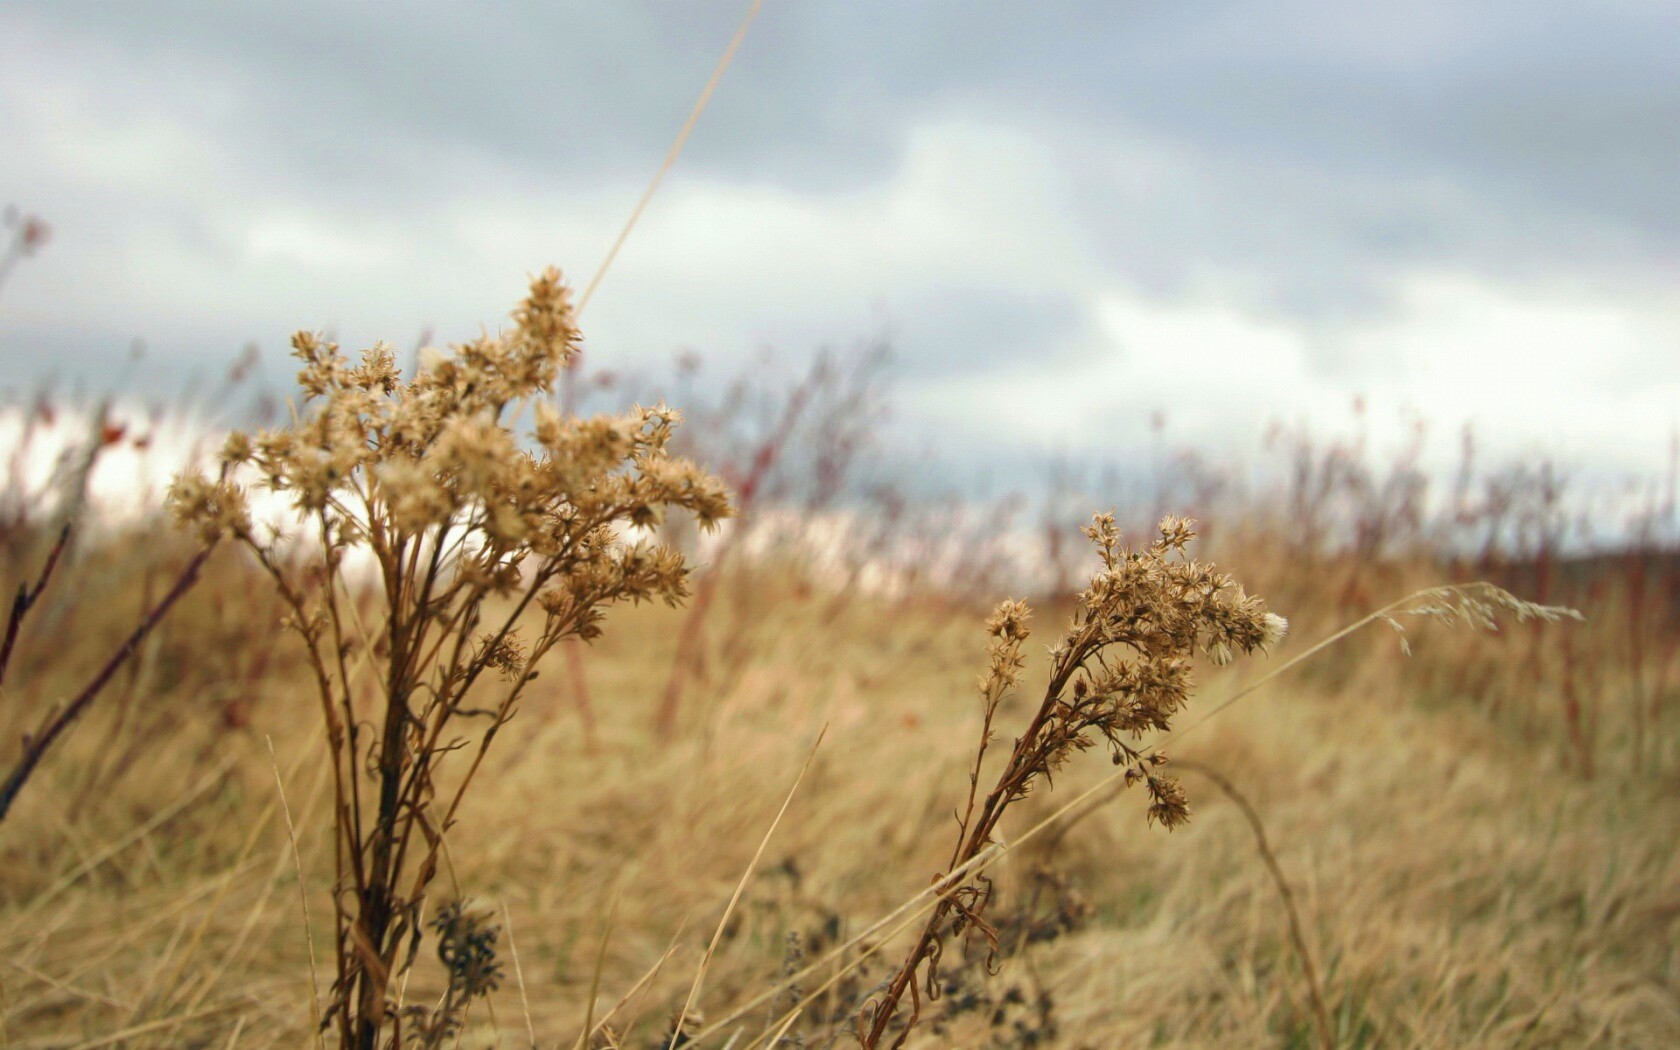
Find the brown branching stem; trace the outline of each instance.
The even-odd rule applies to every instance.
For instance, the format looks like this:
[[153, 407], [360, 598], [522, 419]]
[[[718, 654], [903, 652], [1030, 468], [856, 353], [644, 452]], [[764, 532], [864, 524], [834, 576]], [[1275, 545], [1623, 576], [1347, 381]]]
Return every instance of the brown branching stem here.
[[[875, 1048], [883, 1038], [907, 992], [911, 998], [909, 1019], [893, 1047], [901, 1046], [920, 1014], [921, 995], [916, 977], [924, 962], [929, 963], [928, 983], [930, 996], [936, 995], [935, 982], [941, 930], [957, 912], [962, 920], [986, 932], [980, 914], [990, 890], [971, 890], [961, 873], [992, 844], [998, 822], [1009, 804], [1025, 794], [1030, 781], [1044, 768], [1041, 734], [1061, 693], [1089, 650], [1077, 646], [1067, 649], [1046, 691], [1046, 698], [1026, 731], [1017, 739], [1007, 765], [983, 803], [977, 820], [973, 818], [973, 784], [977, 784], [980, 762], [989, 739], [996, 702], [988, 694], [980, 750], [971, 772], [970, 804], [959, 825], [958, 844], [946, 873], [937, 880], [940, 896], [915, 943], [879, 999], [865, 1015], [866, 1028], [861, 1041], [865, 1048]], [[961, 899], [965, 893], [975, 899], [971, 906]]]
[[71, 534], [71, 525], [66, 523], [61, 529], [33, 586], [26, 583], [20, 585], [12, 604], [3, 641], [0, 645], [0, 683], [3, 683], [23, 621], [46, 588], [68, 544]]
[[1279, 893], [1285, 908], [1291, 940], [1306, 979], [1321, 1047], [1325, 1050], [1335, 1050], [1335, 1032], [1314, 963], [1306, 941], [1294, 894], [1268, 841], [1263, 824], [1256, 809], [1228, 778], [1211, 767], [1199, 762], [1181, 760], [1176, 763], [1177, 768], [1194, 771], [1210, 781], [1236, 805], [1246, 820], [1254, 837], [1257, 849]]
[[1081, 595], [1072, 625], [1051, 649], [1052, 669], [1041, 700], [976, 813], [975, 795], [996, 709], [1025, 666], [1020, 648], [1030, 632], [1025, 604], [1002, 602], [988, 621], [990, 670], [981, 678], [982, 704], [981, 737], [950, 863], [934, 883], [936, 898], [920, 933], [879, 997], [864, 1006], [857, 1033], [865, 1050], [876, 1050], [896, 1021], [900, 1027], [890, 1046], [902, 1047], [920, 1018], [923, 986], [930, 1001], [940, 996], [938, 969], [946, 937], [978, 932], [995, 956], [1000, 938], [984, 915], [993, 893], [987, 877], [960, 875], [995, 842], [1006, 809], [1052, 777], [1074, 753], [1104, 744], [1129, 784], [1145, 784], [1152, 800], [1147, 817], [1169, 829], [1188, 820], [1188, 803], [1175, 779], [1158, 769], [1165, 757], [1144, 753], [1133, 743], [1149, 731], [1164, 731], [1190, 696], [1190, 655], [1201, 649], [1218, 663], [1281, 641], [1287, 623], [1242, 591], [1229, 576], [1187, 556], [1194, 529], [1184, 519], [1164, 519], [1157, 539], [1139, 551], [1123, 547], [1112, 515], [1099, 515], [1085, 531], [1097, 547], [1103, 564]]
[[[203, 567], [217, 544], [209, 543], [191, 558], [169, 590], [143, 618], [135, 629], [73, 700], [50, 715], [40, 729], [24, 738], [22, 754], [16, 766], [0, 786], [0, 820], [4, 820], [14, 800], [54, 743], [91, 705], [104, 688], [181, 598], [197, 583]], [[67, 532], [51, 558], [55, 562]], [[44, 573], [40, 585], [44, 586], [47, 577]], [[19, 606], [14, 603], [14, 617]], [[9, 627], [8, 642], [13, 634]], [[21, 603], [26, 611], [28, 603]]]

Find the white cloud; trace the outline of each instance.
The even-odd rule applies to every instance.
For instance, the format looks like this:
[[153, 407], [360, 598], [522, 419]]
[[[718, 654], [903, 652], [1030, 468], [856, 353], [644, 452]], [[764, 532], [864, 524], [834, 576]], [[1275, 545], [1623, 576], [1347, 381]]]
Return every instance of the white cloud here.
[[1477, 427], [1489, 458], [1540, 454], [1588, 470], [1650, 474], [1665, 468], [1671, 435], [1680, 423], [1680, 365], [1651, 348], [1680, 346], [1680, 302], [1621, 301], [1599, 294], [1500, 284], [1457, 272], [1433, 271], [1411, 275], [1402, 283], [1399, 308], [1341, 329], [1347, 353], [1383, 378], [1375, 386], [1327, 376], [1310, 365], [1315, 334], [1303, 326], [1205, 299], [1162, 301], [1120, 289], [1097, 294], [1100, 350], [1059, 367], [1027, 362], [1006, 371], [963, 377], [922, 391], [915, 408], [937, 419], [941, 428], [989, 446], [1005, 433], [1042, 448], [1124, 454], [1144, 444], [1152, 411], [1165, 413], [1174, 439], [1241, 459], [1271, 423], [1304, 424], [1326, 434], [1347, 433], [1351, 401], [1359, 397], [1380, 437], [1394, 440], [1411, 418], [1420, 417], [1440, 435], [1430, 459], [1438, 470], [1453, 466], [1455, 432], [1466, 422]]
[[[940, 86], [871, 108], [889, 159], [825, 181], [784, 177], [822, 167], [834, 142], [814, 133], [777, 148], [813, 153], [779, 178], [739, 160], [677, 167], [584, 319], [592, 359], [607, 367], [659, 368], [682, 346], [739, 362], [766, 344], [793, 356], [890, 328], [915, 380], [901, 392], [908, 426], [943, 434], [951, 457], [1002, 446], [1122, 448], [1145, 439], [1150, 412], [1165, 409], [1173, 437], [1223, 449], [1249, 448], [1270, 419], [1343, 427], [1350, 398], [1365, 396], [1377, 421], [1415, 410], [1445, 432], [1473, 420], [1496, 447], [1552, 452], [1604, 470], [1660, 469], [1680, 408], [1680, 300], [1674, 269], [1651, 264], [1663, 242], [1593, 218], [1615, 201], [1551, 211], [1500, 197], [1502, 175], [1478, 182], [1384, 122], [1332, 106], [1312, 118], [1352, 137], [1302, 140], [1287, 114], [1209, 93], [1206, 127], [1171, 129], [1200, 111], [1159, 111], [1143, 126], [1055, 92], [1135, 89], [1122, 80], [1017, 81], [968, 95], [943, 82], [933, 55], [930, 67], [896, 72]], [[641, 171], [576, 189], [584, 158], [546, 170], [517, 146], [427, 111], [424, 133], [400, 116], [419, 105], [390, 74], [356, 98], [354, 120], [324, 108], [310, 137], [275, 131], [316, 85], [304, 24], [281, 59], [264, 51], [260, 76], [198, 44], [185, 62], [150, 29], [144, 46], [12, 11], [3, 23], [22, 41], [0, 68], [0, 134], [13, 180], [3, 192], [54, 223], [58, 238], [17, 274], [0, 304], [0, 353], [18, 374], [41, 369], [42, 345], [86, 347], [60, 365], [95, 378], [132, 335], [214, 369], [253, 337], [274, 353], [294, 327], [332, 327], [347, 344], [410, 340], [425, 325], [456, 339], [499, 322], [529, 271], [555, 261], [583, 284], [642, 190]], [[1436, 6], [1395, 34], [1309, 2], [1280, 23], [1273, 8], [1238, 6], [1172, 36], [1175, 61], [1240, 56], [1245, 85], [1277, 68], [1284, 101], [1315, 87], [1312, 71], [1339, 67], [1427, 88], [1432, 68], [1470, 64], [1506, 35], [1513, 12]], [[1095, 44], [1055, 36], [1078, 26], [1047, 21], [1033, 31], [1044, 54]], [[1411, 97], [1390, 81], [1370, 82], [1371, 115]], [[697, 134], [704, 140], [749, 80], [730, 81]], [[1384, 143], [1357, 163], [1332, 154], [1370, 132]], [[499, 120], [529, 137], [565, 121], [525, 126], [501, 109]], [[821, 113], [845, 107], [799, 80]], [[1140, 111], [1170, 94], [1168, 84], [1134, 99]], [[335, 70], [337, 90], [356, 89], [354, 74]], [[1029, 105], [984, 106], [1013, 91]], [[1549, 71], [1546, 44], [1530, 67]], [[521, 92], [486, 95], [509, 107]]]

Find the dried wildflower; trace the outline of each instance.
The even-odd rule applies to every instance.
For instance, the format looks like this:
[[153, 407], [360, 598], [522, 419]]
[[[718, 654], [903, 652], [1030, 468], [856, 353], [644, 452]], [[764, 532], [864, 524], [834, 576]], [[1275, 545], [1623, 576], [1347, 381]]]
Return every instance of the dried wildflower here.
[[430, 925], [438, 936], [437, 954], [449, 975], [450, 987], [466, 998], [481, 997], [496, 989], [502, 976], [496, 957], [496, 946], [500, 928], [492, 925], [486, 913], [470, 911], [465, 901], [456, 901], [444, 906]]
[[511, 633], [503, 636], [487, 635], [482, 636], [477, 661], [501, 674], [505, 680], [516, 680], [524, 670], [526, 659], [525, 651], [517, 635]]
[[994, 639], [988, 646], [988, 670], [979, 678], [979, 688], [987, 703], [993, 706], [1018, 684], [1020, 674], [1026, 664], [1021, 652], [1021, 645], [1030, 635], [1030, 610], [1024, 602], [1008, 600], [998, 606], [986, 623], [986, 630]]
[[484, 997], [497, 988], [503, 975], [495, 953], [499, 930], [485, 913], [470, 910], [465, 901], [455, 901], [445, 906], [428, 926], [438, 935], [437, 955], [449, 979], [444, 996], [435, 1006], [410, 1006], [402, 1012], [403, 1023], [402, 1042], [419, 1050], [439, 1050], [455, 1041], [465, 1028], [467, 1014], [473, 1000]]
[[996, 951], [999, 936], [983, 917], [993, 888], [986, 876], [957, 874], [991, 845], [1004, 811], [1080, 751], [1104, 745], [1117, 765], [1125, 765], [1124, 783], [1145, 783], [1151, 799], [1146, 819], [1170, 830], [1188, 821], [1189, 803], [1177, 779], [1156, 770], [1165, 759], [1133, 745], [1148, 731], [1165, 732], [1192, 692], [1191, 657], [1199, 649], [1218, 663], [1274, 645], [1282, 640], [1288, 624], [1238, 587], [1229, 575], [1190, 558], [1186, 550], [1196, 534], [1189, 520], [1167, 517], [1153, 542], [1137, 551], [1123, 546], [1112, 515], [1098, 515], [1084, 531], [1098, 549], [1101, 566], [1080, 596], [1072, 624], [1051, 650], [1051, 679], [1037, 711], [1015, 745], [991, 792], [978, 799], [978, 782], [999, 702], [1019, 681], [1028, 610], [1020, 602], [1002, 602], [988, 621], [988, 670], [980, 679], [983, 709], [980, 745], [970, 773], [969, 792], [951, 859], [940, 881], [942, 896], [913, 949], [877, 1001], [866, 1005], [858, 1031], [865, 1048], [876, 1048], [893, 1022], [903, 996], [911, 995], [909, 1014], [892, 1046], [903, 1046], [919, 1015], [922, 986], [931, 1000], [939, 996], [938, 965], [946, 932], [978, 931]]
[[[569, 291], [552, 268], [534, 279], [509, 331], [424, 355], [419, 373], [405, 381], [390, 345], [376, 344], [353, 362], [336, 345], [306, 331], [291, 340], [307, 411], [291, 427], [259, 434], [233, 434], [223, 449], [224, 471], [289, 500], [302, 527], [291, 535], [256, 536], [240, 486], [191, 474], [176, 480], [170, 503], [179, 521], [209, 539], [228, 534], [241, 542], [267, 572], [290, 608], [288, 623], [304, 642], [333, 756], [338, 869], [337, 976], [329, 1015], [346, 1047], [373, 1048], [392, 1013], [386, 992], [438, 864], [439, 849], [491, 740], [511, 716], [539, 661], [563, 638], [596, 636], [606, 605], [658, 598], [675, 604], [687, 595], [687, 568], [677, 550], [630, 541], [628, 527], [656, 522], [671, 507], [690, 511], [704, 529], [733, 513], [723, 483], [667, 451], [679, 414], [662, 405], [586, 420], [563, 415], [547, 404], [559, 373], [579, 350]], [[369, 555], [379, 574], [377, 638], [363, 636], [368, 619], [343, 598], [358, 588], [342, 571], [352, 549]], [[356, 649], [379, 654], [375, 686], [356, 678], [347, 654]], [[437, 771], [450, 753], [465, 749], [472, 757], [444, 792]], [[457, 716], [489, 716], [476, 742], [450, 731]], [[452, 967], [475, 959], [463, 929], [451, 926]], [[514, 431], [521, 407], [536, 403], [531, 431]], [[492, 968], [479, 970], [469, 990], [494, 980]], [[434, 1039], [451, 1024], [446, 1017], [426, 1029]]]
[[213, 481], [202, 476], [193, 475], [180, 478], [173, 483], [167, 496], [167, 505], [179, 523], [196, 531], [206, 543], [213, 543], [226, 534], [242, 538], [251, 534], [251, 520], [245, 491], [237, 485], [225, 480]]
[[1157, 822], [1169, 831], [1189, 821], [1188, 801], [1178, 780], [1173, 777], [1162, 775], [1145, 775], [1151, 801], [1147, 814], [1147, 821], [1152, 824]]
[[242, 432], [234, 432], [228, 437], [221, 454], [221, 458], [224, 463], [231, 465], [241, 464], [249, 460], [254, 452], [250, 437]]

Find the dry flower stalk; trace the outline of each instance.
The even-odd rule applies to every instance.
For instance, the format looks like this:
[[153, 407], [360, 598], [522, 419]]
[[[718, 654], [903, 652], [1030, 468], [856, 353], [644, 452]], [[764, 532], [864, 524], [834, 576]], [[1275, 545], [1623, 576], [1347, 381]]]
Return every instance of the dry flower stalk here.
[[978, 785], [997, 710], [1019, 683], [1030, 611], [1023, 602], [1004, 601], [988, 620], [988, 669], [980, 678], [982, 732], [950, 862], [936, 882], [940, 896], [914, 944], [878, 999], [866, 1004], [857, 1031], [864, 1048], [876, 1048], [886, 1036], [907, 993], [911, 1003], [892, 1047], [902, 1047], [920, 1016], [922, 987], [931, 1001], [939, 996], [938, 968], [946, 935], [979, 932], [995, 952], [999, 936], [984, 917], [993, 886], [987, 875], [971, 873], [974, 859], [993, 845], [1003, 813], [1042, 781], [1047, 783], [1075, 752], [1105, 744], [1115, 764], [1125, 766], [1125, 784], [1143, 783], [1151, 798], [1147, 819], [1170, 829], [1188, 821], [1188, 801], [1177, 779], [1160, 770], [1166, 756], [1132, 746], [1148, 731], [1165, 732], [1191, 692], [1191, 657], [1199, 649], [1219, 664], [1280, 642], [1288, 624], [1242, 590], [1229, 575], [1190, 558], [1186, 549], [1195, 535], [1190, 522], [1170, 517], [1162, 521], [1158, 537], [1141, 551], [1123, 547], [1112, 514], [1104, 514], [1083, 530], [1097, 547], [1102, 565], [1082, 593], [1069, 631], [1049, 650], [1052, 671], [1042, 701], [983, 801], [978, 798]]
[[[388, 345], [371, 347], [354, 366], [335, 346], [305, 332], [293, 337], [300, 386], [314, 410], [288, 428], [228, 438], [220, 480], [192, 474], [177, 479], [169, 498], [178, 520], [208, 539], [230, 536], [254, 556], [291, 610], [286, 625], [301, 639], [313, 676], [334, 767], [336, 982], [323, 1024], [337, 1027], [343, 1046], [367, 1050], [401, 1043], [401, 1024], [387, 993], [393, 977], [413, 959], [422, 933], [418, 920], [443, 842], [493, 738], [513, 714], [542, 657], [565, 638], [596, 638], [607, 604], [658, 598], [675, 605], [687, 595], [688, 568], [676, 550], [628, 538], [631, 526], [654, 526], [671, 506], [687, 509], [707, 528], [732, 513], [724, 485], [666, 450], [679, 414], [663, 405], [584, 420], [560, 413], [550, 403], [557, 378], [579, 350], [570, 293], [552, 268], [534, 279], [509, 331], [423, 356], [419, 374], [405, 381]], [[240, 479], [289, 498], [303, 525], [298, 536], [254, 524]], [[351, 551], [372, 555], [384, 622], [366, 632], [344, 566]], [[447, 790], [439, 789], [439, 769], [456, 750], [469, 752]], [[511, 428], [527, 400], [536, 403], [533, 432], [523, 438]], [[369, 657], [378, 681], [355, 675], [357, 654]]]
[[[175, 606], [198, 583], [202, 571], [217, 543], [212, 539], [189, 560], [166, 592], [140, 619], [124, 641], [70, 701], [50, 707], [36, 729], [23, 735], [20, 754], [14, 767], [0, 779], [0, 821], [4, 821], [12, 805], [55, 743], [83, 716], [123, 666], [139, 651], [143, 642], [161, 624]], [[61, 530], [34, 585], [21, 584], [14, 597], [0, 649], [0, 682], [4, 681], [23, 622], [48, 585], [68, 545], [72, 530], [68, 523]]]

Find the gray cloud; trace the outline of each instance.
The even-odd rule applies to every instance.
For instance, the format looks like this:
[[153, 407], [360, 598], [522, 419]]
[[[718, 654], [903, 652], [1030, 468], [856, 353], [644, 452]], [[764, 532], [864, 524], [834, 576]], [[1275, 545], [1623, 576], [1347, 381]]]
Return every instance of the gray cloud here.
[[896, 371], [907, 383], [936, 382], [955, 376], [1016, 365], [1025, 360], [1069, 365], [1090, 354], [1092, 334], [1082, 303], [1068, 295], [1027, 295], [1008, 289], [959, 287], [932, 291], [918, 298], [892, 302], [886, 313], [889, 337], [913, 341], [922, 351], [902, 361]]
[[[1672, 70], [1680, 18], [1667, 3], [1461, 3], [1444, 0], [1387, 8], [1298, 0], [1275, 3], [1009, 3], [967, 0], [906, 4], [829, 1], [767, 6], [689, 157], [690, 166], [723, 175], [829, 187], [888, 175], [909, 127], [930, 111], [960, 106], [1028, 120], [1134, 123], [1233, 165], [1284, 160], [1328, 166], [1351, 179], [1437, 171], [1643, 226], [1672, 242], [1678, 231], [1666, 191], [1680, 159], [1680, 80]], [[276, 175], [321, 180], [348, 192], [378, 178], [386, 146], [405, 161], [467, 152], [563, 182], [642, 175], [670, 137], [740, 13], [736, 4], [439, 3], [133, 4], [110, 0], [13, 9], [5, 18], [22, 47], [65, 48], [93, 67], [106, 55], [114, 77], [147, 77], [118, 91], [154, 91], [277, 162]]]
[[[1664, 318], [1680, 273], [1680, 223], [1671, 196], [1680, 165], [1680, 14], [1670, 2], [1437, 0], [1390, 8], [1312, 0], [1183, 2], [769, 2], [671, 181], [589, 321], [627, 362], [660, 362], [685, 343], [740, 357], [769, 342], [795, 352], [890, 325], [914, 396], [935, 398], [951, 374], [1006, 376], [1023, 358], [1066, 373], [1151, 347], [1094, 326], [1095, 302], [1121, 294], [1174, 310], [1232, 310], [1301, 342], [1301, 377], [1341, 391], [1408, 382], [1404, 356], [1371, 352], [1369, 331], [1404, 328], [1425, 272]], [[385, 335], [407, 340], [425, 323], [458, 337], [505, 310], [511, 277], [552, 257], [586, 273], [659, 159], [744, 9], [745, 3], [107, 3], [0, 7], [0, 142], [10, 154], [0, 195], [48, 215], [61, 237], [0, 299], [0, 354], [14, 373], [100, 372], [142, 334], [162, 375], [217, 368], [251, 337], [273, 350], [292, 326], [334, 327], [351, 343]], [[1605, 374], [1679, 382], [1661, 319], [1656, 347], [1607, 363]]]

